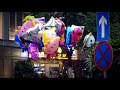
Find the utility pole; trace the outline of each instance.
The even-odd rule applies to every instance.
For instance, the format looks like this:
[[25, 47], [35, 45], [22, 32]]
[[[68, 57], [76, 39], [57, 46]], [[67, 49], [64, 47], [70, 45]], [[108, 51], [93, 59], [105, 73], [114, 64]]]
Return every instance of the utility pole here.
[[72, 78], [72, 61], [71, 57], [73, 52], [72, 49], [72, 47], [70, 47], [70, 50], [69, 48], [67, 55], [68, 53], [68, 78]]
[[107, 71], [105, 71], [103, 72], [104, 78], [107, 78]]

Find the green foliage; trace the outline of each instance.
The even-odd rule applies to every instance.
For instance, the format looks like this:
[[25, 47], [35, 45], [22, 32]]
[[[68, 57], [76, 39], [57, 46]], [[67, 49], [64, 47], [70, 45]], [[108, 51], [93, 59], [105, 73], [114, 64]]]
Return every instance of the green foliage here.
[[96, 45], [95, 45], [91, 48], [89, 49], [91, 49], [89, 55], [87, 57], [85, 62], [84, 63], [88, 73], [89, 73], [91, 77], [93, 76], [93, 72], [96, 68], [96, 66], [94, 60], [94, 50]]
[[50, 16], [57, 17], [62, 17], [63, 16], [63, 12], [56, 12], [58, 13], [54, 12], [31, 12], [31, 15], [35, 16], [35, 18], [45, 17], [45, 20], [47, 21], [52, 17]]
[[29, 61], [23, 60], [25, 61], [19, 61], [15, 63], [14, 72], [14, 77], [17, 78], [39, 78], [38, 74], [34, 72], [34, 68], [33, 68], [31, 63]]
[[103, 72], [98, 69], [94, 61], [94, 51], [97, 44], [96, 42], [93, 46], [93, 47], [90, 48], [90, 52], [87, 57], [85, 62], [84, 62], [86, 70], [87, 74], [88, 72], [89, 78], [103, 78]]
[[113, 62], [109, 70], [108, 69], [108, 73], [109, 73], [111, 78], [120, 78], [119, 75], [120, 77], [120, 48], [113, 48]]
[[111, 39], [107, 42], [109, 42], [113, 48], [120, 48], [120, 39]]
[[111, 32], [110, 33], [111, 39], [120, 39], [120, 23], [118, 22], [111, 24]]
[[85, 16], [86, 17], [84, 21], [84, 24], [87, 31], [90, 30], [91, 31], [95, 31], [96, 29], [96, 13], [94, 12], [87, 12]]
[[110, 38], [109, 42], [112, 46], [113, 48], [116, 47], [114, 48], [120, 47], [120, 12], [110, 12]]
[[[113, 66], [113, 71], [116, 71], [120, 73], [120, 70], [118, 70], [120, 66], [120, 53], [119, 55], [120, 51], [120, 12], [110, 12], [110, 40], [108, 41], [111, 45], [113, 49], [113, 55], [114, 55], [113, 59], [113, 63], [111, 67], [112, 68]], [[96, 33], [97, 29], [96, 24], [96, 12], [78, 12], [74, 14], [71, 14], [74, 13], [75, 12], [72, 12], [73, 13], [68, 13], [67, 14], [68, 17], [67, 18], [71, 17], [70, 18], [69, 22], [72, 21], [76, 21], [72, 19], [77, 19], [77, 25], [84, 25], [85, 27], [85, 29], [83, 37], [87, 34], [88, 34], [88, 31], [91, 31], [96, 38]], [[91, 50], [90, 54], [89, 54], [87, 59], [86, 57], [86, 63], [85, 61], [86, 67], [88, 71], [91, 75], [91, 77], [93, 77], [97, 76], [100, 72], [101, 74], [100, 70], [97, 69], [94, 62], [93, 54], [94, 46]], [[80, 43], [82, 43], [81, 40], [77, 48], [77, 50], [80, 46]], [[81, 13], [81, 15], [76, 15], [79, 13]], [[71, 23], [75, 24], [72, 22], [71, 22]], [[95, 73], [96, 71], [96, 75]]]

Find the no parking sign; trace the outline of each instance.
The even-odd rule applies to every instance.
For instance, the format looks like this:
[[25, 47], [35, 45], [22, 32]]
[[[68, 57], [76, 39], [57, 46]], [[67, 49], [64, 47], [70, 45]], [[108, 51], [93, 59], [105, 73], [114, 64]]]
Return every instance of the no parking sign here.
[[112, 63], [113, 57], [113, 51], [111, 46], [108, 42], [104, 41], [103, 42], [99, 42], [95, 48], [94, 53], [94, 60], [96, 65], [99, 70], [104, 71], [109, 69]]

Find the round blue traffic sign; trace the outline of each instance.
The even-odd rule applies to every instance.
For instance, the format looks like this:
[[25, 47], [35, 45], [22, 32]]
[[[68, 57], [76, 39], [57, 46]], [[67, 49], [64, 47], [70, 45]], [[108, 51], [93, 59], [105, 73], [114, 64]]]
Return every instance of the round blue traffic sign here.
[[113, 51], [111, 46], [108, 42], [104, 41], [103, 42], [99, 42], [95, 48], [94, 53], [94, 60], [96, 65], [99, 70], [104, 71], [109, 69], [112, 63], [113, 57]]

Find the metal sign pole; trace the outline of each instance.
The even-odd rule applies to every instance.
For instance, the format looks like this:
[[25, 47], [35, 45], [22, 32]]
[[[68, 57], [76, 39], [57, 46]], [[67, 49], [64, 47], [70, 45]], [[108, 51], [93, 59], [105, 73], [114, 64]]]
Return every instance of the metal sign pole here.
[[72, 78], [72, 58], [71, 60], [72, 52], [72, 48], [70, 48], [70, 50], [68, 52], [68, 61], [69, 59], [68, 64], [68, 78]]
[[107, 78], [107, 71], [103, 71], [103, 74], [104, 78]]
[[72, 78], [72, 67], [69, 67], [68, 70], [68, 78]]
[[[97, 41], [99, 42], [96, 47], [95, 51], [95, 55], [94, 58], [95, 56], [95, 61], [96, 65], [98, 68], [99, 69], [103, 71], [103, 77], [106, 78], [107, 78], [107, 71], [105, 70], [108, 70], [112, 63], [113, 57], [113, 53], [112, 55], [113, 51], [111, 45], [107, 42], [110, 38], [110, 23], [109, 12], [97, 12], [96, 17], [97, 31]], [[101, 59], [98, 58], [102, 57], [101, 58]], [[105, 57], [108, 56], [110, 57]], [[104, 61], [104, 66], [103, 64]]]

